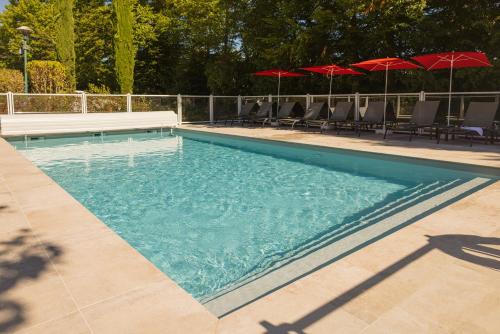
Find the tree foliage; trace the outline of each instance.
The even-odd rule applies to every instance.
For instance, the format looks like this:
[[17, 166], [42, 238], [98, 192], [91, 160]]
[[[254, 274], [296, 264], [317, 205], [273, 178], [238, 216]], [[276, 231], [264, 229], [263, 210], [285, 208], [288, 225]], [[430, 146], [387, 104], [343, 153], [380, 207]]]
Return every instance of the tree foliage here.
[[28, 63], [28, 72], [30, 80], [31, 90], [34, 93], [66, 93], [70, 88], [70, 80], [66, 68], [62, 63], [55, 61], [41, 61], [35, 60]]
[[[73, 13], [75, 22], [76, 77], [78, 89], [86, 89], [91, 85], [108, 87], [112, 91], [145, 93], [192, 94], [267, 94], [275, 90], [276, 80], [252, 76], [253, 71], [275, 67], [290, 69], [329, 63], [344, 65], [376, 57], [394, 56], [405, 57], [426, 53], [446, 51], [485, 51], [495, 66], [491, 68], [465, 69], [456, 72], [455, 89], [460, 90], [497, 90], [500, 76], [498, 53], [500, 49], [500, 5], [498, 1], [484, 0], [467, 1], [451, 0], [206, 0], [75, 0]], [[22, 62], [18, 52], [21, 37], [14, 29], [20, 25], [29, 25], [35, 32], [30, 42], [32, 49], [30, 58], [40, 60], [57, 60], [57, 13], [56, 0], [12, 0], [0, 17], [0, 66], [21, 69]], [[390, 91], [447, 91], [448, 71], [395, 71], [390, 73]], [[341, 77], [335, 79], [335, 92], [382, 92], [384, 79], [383, 73], [371, 73], [362, 77]], [[283, 80], [283, 93], [325, 93], [328, 89], [328, 80], [318, 74], [301, 78]]]
[[24, 86], [24, 80], [22, 72], [18, 70], [4, 69], [0, 68], [0, 93], [11, 92], [23, 92]]
[[70, 82], [70, 86], [73, 90], [76, 86], [75, 57], [74, 17], [73, 14], [74, 0], [56, 0], [55, 2], [57, 13], [56, 20], [56, 50], [59, 61], [65, 65]]
[[116, 30], [114, 39], [115, 47], [115, 67], [117, 79], [121, 92], [122, 93], [132, 93], [133, 89], [136, 48], [134, 44], [133, 34], [134, 18], [132, 7], [133, 7], [133, 0], [113, 0], [114, 13], [116, 18]]

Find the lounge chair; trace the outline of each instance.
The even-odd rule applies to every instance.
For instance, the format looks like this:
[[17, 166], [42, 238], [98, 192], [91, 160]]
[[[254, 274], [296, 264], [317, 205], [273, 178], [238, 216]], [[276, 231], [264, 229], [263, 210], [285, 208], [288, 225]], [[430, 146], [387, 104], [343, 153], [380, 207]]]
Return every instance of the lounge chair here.
[[281, 104], [279, 109], [277, 121], [278, 126], [282, 124], [288, 124], [289, 120], [293, 120], [298, 119], [303, 117], [305, 112], [304, 109], [300, 103], [296, 102], [286, 102], [282, 104]]
[[333, 125], [339, 134], [341, 126], [350, 123], [352, 124], [354, 120], [354, 102], [338, 102], [335, 107], [329, 119], [322, 119], [306, 121], [306, 125], [309, 127], [314, 127], [319, 126], [321, 133], [328, 125]]
[[268, 122], [269, 122], [272, 117], [272, 116], [276, 109], [276, 104], [274, 101], [273, 103], [269, 102], [262, 102], [260, 106], [260, 108], [254, 117], [250, 118], [249, 123], [259, 123], [263, 126]]
[[259, 110], [259, 105], [256, 103], [247, 103], [242, 106], [240, 114], [234, 119], [229, 120], [225, 120], [225, 124], [226, 126], [228, 121], [229, 122], [230, 122], [231, 127], [235, 122], [240, 123], [243, 125], [246, 120], [247, 122], [251, 119], [251, 115]]
[[307, 121], [316, 120], [321, 117], [326, 117], [328, 110], [328, 105], [324, 102], [320, 102], [316, 103], [311, 103], [309, 107], [303, 116], [304, 117], [297, 118], [283, 119], [278, 121], [278, 126], [283, 125], [290, 125], [293, 129], [297, 125], [303, 125], [307, 127]]
[[[354, 122], [354, 128], [357, 133], [359, 138], [361, 135], [361, 130], [365, 129], [367, 130], [376, 126], [383, 126], [384, 122], [384, 102], [370, 102], [364, 115], [362, 120]], [[386, 114], [386, 126], [391, 123], [395, 120], [395, 116], [393, 107], [391, 103], [387, 103]]]
[[417, 134], [418, 130], [426, 128], [430, 129], [430, 134], [431, 140], [433, 135], [433, 130], [436, 126], [435, 121], [436, 115], [439, 107], [440, 101], [418, 101], [413, 108], [411, 119], [408, 123], [396, 123], [386, 127], [384, 135], [384, 139], [385, 139], [389, 130], [391, 130], [394, 132], [409, 132], [409, 141], [411, 141], [413, 136]]
[[470, 138], [470, 146], [472, 146], [472, 140], [477, 136], [484, 136], [486, 144], [488, 140], [488, 135], [490, 135], [492, 140], [496, 130], [494, 122], [495, 122], [495, 117], [499, 106], [499, 102], [471, 102], [468, 107], [464, 120], [460, 126], [446, 127], [438, 127], [437, 140], [438, 144], [440, 141], [441, 134], [445, 134], [447, 141], [450, 134], [454, 140], [456, 135], [463, 135]]

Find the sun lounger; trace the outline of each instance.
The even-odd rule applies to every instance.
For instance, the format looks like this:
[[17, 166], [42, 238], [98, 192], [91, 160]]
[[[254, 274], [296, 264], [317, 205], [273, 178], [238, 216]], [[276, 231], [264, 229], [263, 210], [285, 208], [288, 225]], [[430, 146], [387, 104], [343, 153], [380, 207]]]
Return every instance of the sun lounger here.
[[316, 120], [321, 117], [326, 117], [328, 110], [328, 105], [324, 102], [320, 102], [316, 103], [311, 103], [308, 110], [305, 113], [303, 117], [297, 118], [283, 119], [278, 121], [278, 126], [285, 125], [289, 125], [293, 128], [298, 125], [302, 125], [307, 126], [307, 121]]
[[260, 108], [255, 116], [250, 118], [249, 123], [259, 123], [263, 126], [268, 122], [269, 122], [276, 109], [276, 104], [274, 101], [273, 103], [269, 102], [262, 102], [260, 106]]
[[281, 121], [286, 123], [287, 120], [300, 118], [304, 116], [304, 110], [301, 104], [297, 102], [287, 102], [280, 105], [277, 121], [279, 125], [280, 120]]
[[[361, 134], [361, 130], [368, 129], [378, 126], [383, 126], [384, 122], [384, 102], [370, 102], [364, 115], [363, 120], [354, 122], [354, 127], [359, 137]], [[392, 123], [395, 119], [394, 110], [392, 104], [388, 102], [386, 110], [386, 125]]]
[[463, 135], [470, 139], [470, 146], [472, 146], [472, 140], [477, 136], [483, 136], [486, 144], [488, 140], [488, 135], [492, 138], [496, 130], [494, 126], [495, 117], [499, 106], [499, 102], [471, 102], [468, 107], [464, 120], [461, 125], [450, 127], [438, 127], [437, 141], [439, 144], [441, 135], [444, 134], [447, 141], [450, 134], [454, 139], [456, 135]]
[[413, 109], [411, 118], [409, 122], [405, 123], [396, 123], [386, 127], [386, 130], [384, 134], [384, 139], [385, 139], [389, 130], [396, 132], [409, 132], [409, 141], [411, 141], [413, 136], [421, 129], [427, 128], [430, 129], [430, 133], [431, 139], [433, 134], [433, 130], [436, 126], [435, 120], [437, 112], [439, 107], [440, 101], [418, 101], [415, 105]]
[[231, 126], [235, 123], [240, 123], [243, 125], [246, 120], [247, 122], [251, 119], [251, 115], [259, 110], [259, 105], [256, 103], [247, 103], [242, 106], [240, 114], [234, 119], [224, 121], [226, 126], [229, 121]]
[[335, 107], [329, 119], [325, 119], [311, 120], [305, 122], [308, 127], [315, 127], [319, 126], [322, 133], [327, 126], [332, 125], [337, 131], [338, 134], [342, 126], [353, 123], [354, 119], [354, 102], [338, 102]]

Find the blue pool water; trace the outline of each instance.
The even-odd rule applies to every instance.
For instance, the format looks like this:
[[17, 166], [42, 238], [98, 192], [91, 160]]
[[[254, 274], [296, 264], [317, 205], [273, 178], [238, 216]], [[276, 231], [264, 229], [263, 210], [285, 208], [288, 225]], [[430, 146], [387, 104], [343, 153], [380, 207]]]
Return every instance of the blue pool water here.
[[285, 263], [300, 254], [364, 226], [378, 221], [402, 209], [474, 178], [475, 174], [443, 168], [339, 151], [283, 145], [182, 132], [172, 136], [156, 133], [146, 133], [47, 139], [39, 141], [12, 141], [13, 145], [159, 268], [195, 297], [203, 301], [218, 292]]

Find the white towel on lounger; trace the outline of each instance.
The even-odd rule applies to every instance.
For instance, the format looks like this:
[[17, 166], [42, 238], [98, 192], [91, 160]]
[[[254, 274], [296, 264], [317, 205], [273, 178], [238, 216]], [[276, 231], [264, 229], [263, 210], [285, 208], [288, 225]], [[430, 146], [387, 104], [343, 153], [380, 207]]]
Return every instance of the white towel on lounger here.
[[482, 128], [480, 127], [461, 127], [462, 129], [470, 131], [474, 131], [475, 132], [481, 136], [483, 136], [484, 133]]

